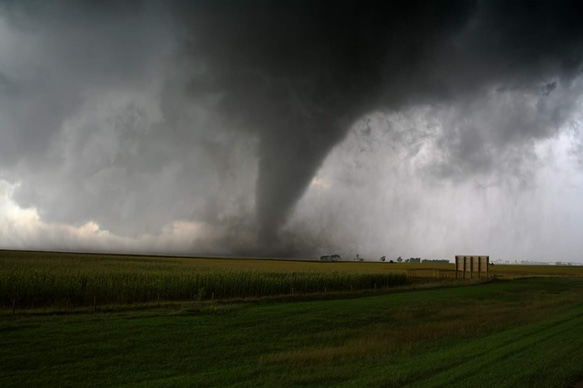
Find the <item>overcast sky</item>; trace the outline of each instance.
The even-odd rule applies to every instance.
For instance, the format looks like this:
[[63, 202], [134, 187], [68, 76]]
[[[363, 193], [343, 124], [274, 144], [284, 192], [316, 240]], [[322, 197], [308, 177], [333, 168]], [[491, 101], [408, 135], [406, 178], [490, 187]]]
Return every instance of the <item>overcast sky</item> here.
[[357, 254], [371, 260], [400, 257], [452, 258], [456, 254], [489, 254], [493, 260], [583, 261], [583, 12], [577, 1], [404, 1], [400, 2], [227, 0], [186, 2], [0, 0], [0, 248], [47, 249], [294, 257], [311, 258], [335, 252], [350, 260]]

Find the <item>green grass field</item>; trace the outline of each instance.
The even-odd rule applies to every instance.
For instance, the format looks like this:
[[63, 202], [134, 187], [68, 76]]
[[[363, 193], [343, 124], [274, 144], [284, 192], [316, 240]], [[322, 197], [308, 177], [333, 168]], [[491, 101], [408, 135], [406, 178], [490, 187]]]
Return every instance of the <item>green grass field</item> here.
[[[583, 280], [575, 266], [547, 276], [538, 268], [527, 270], [537, 275], [518, 279], [475, 283], [469, 282], [449, 283], [443, 288], [438, 281], [429, 288], [382, 289], [370, 294], [350, 293], [304, 295], [304, 300], [258, 299], [199, 301], [185, 300], [110, 311], [55, 308], [12, 310], [10, 306], [4, 308], [0, 318], [0, 387], [42, 386], [298, 386], [395, 387], [399, 386], [536, 387], [569, 387], [583, 379]], [[27, 261], [31, 271], [53, 266], [54, 271], [147, 272], [162, 274], [191, 266], [196, 272], [236, 271], [254, 275], [276, 273], [343, 273], [340, 267], [354, 275], [375, 275], [374, 267], [404, 272], [407, 268], [383, 263], [314, 263], [234, 260], [240, 267], [229, 267], [227, 261], [99, 256], [77, 261], [59, 254], [49, 257], [23, 253], [17, 260]], [[6, 271], [6, 262], [16, 258], [0, 258], [0, 271]]]

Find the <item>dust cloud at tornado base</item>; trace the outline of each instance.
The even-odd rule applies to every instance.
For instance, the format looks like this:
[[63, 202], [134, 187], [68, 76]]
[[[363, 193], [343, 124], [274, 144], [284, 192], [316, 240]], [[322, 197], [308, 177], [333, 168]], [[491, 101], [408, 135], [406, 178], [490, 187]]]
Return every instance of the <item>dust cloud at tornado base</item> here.
[[[448, 257], [460, 250], [491, 252], [504, 257], [574, 258], [580, 247], [576, 232], [583, 212], [577, 198], [581, 193], [581, 63], [583, 31], [580, 11], [575, 2], [407, 2], [384, 5], [373, 2], [300, 2], [238, 1], [153, 4], [149, 2], [5, 2], [0, 3], [0, 177], [5, 183], [5, 203], [37, 212], [36, 229], [7, 215], [2, 232], [16, 246], [84, 247], [225, 254], [308, 256], [336, 252], [344, 254]], [[90, 222], [99, 228], [78, 238], [78, 229]], [[193, 236], [177, 240], [176, 233]]]

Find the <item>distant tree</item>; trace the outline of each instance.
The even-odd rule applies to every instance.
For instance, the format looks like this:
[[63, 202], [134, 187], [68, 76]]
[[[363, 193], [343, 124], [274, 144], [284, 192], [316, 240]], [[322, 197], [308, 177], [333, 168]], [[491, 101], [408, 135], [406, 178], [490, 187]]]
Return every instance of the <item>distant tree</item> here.
[[381, 262], [384, 262], [386, 260], [386, 256], [382, 256], [380, 259]]
[[394, 263], [394, 261], [392, 260], [390, 260], [389, 263]]
[[400, 256], [397, 258], [397, 262], [401, 263], [403, 261], [401, 257]]

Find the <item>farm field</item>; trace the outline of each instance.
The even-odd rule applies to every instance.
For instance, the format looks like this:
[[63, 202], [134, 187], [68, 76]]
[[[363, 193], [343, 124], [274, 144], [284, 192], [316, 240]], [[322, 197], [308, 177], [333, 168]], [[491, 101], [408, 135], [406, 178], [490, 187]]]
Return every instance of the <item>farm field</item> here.
[[[202, 302], [206, 301], [312, 295], [386, 290], [404, 286], [409, 282], [406, 276], [408, 270], [427, 269], [424, 276], [430, 275], [424, 282], [431, 280], [434, 270], [454, 270], [454, 264], [432, 263], [320, 262], [256, 259], [192, 258], [93, 254], [46, 252], [0, 251], [0, 311], [7, 311], [54, 308], [66, 311], [75, 308], [108, 308], [121, 305], [152, 304], [160, 305], [165, 303], [180, 301]], [[490, 267], [490, 275], [502, 278], [514, 278], [528, 276], [583, 276], [583, 266], [514, 266], [499, 265]]]
[[370, 296], [360, 298], [280, 303], [213, 305], [199, 311], [173, 308], [117, 313], [20, 315], [0, 317], [0, 387], [36, 386], [354, 386], [371, 386], [568, 387], [583, 377], [581, 350], [583, 346], [583, 278], [530, 278], [508, 281], [498, 281], [470, 286], [443, 288]]
[[100, 308], [120, 305], [153, 304], [157, 305], [169, 302], [201, 302], [247, 298], [261, 298], [291, 295], [299, 296], [386, 289], [405, 285], [407, 281], [405, 269], [394, 270], [364, 263], [329, 263], [270, 260], [176, 258], [55, 253], [45, 252], [18, 252], [2, 251], [0, 255], [0, 309], [25, 310], [47, 308], [66, 310], [85, 307]]
[[[174, 258], [0, 251], [0, 285], [3, 300], [0, 312], [0, 387], [40, 386], [368, 386], [568, 387], [583, 379], [582, 349], [583, 345], [583, 267], [558, 267], [494, 266], [489, 270], [498, 277], [496, 281], [428, 281], [432, 284], [407, 284], [406, 271], [412, 268], [453, 269], [449, 264], [330, 263], [266, 260]], [[188, 284], [203, 279], [215, 285], [233, 283], [232, 294], [222, 298], [218, 290], [213, 297]], [[150, 289], [147, 301], [139, 296]], [[181, 294], [185, 288], [194, 294]]]

